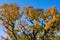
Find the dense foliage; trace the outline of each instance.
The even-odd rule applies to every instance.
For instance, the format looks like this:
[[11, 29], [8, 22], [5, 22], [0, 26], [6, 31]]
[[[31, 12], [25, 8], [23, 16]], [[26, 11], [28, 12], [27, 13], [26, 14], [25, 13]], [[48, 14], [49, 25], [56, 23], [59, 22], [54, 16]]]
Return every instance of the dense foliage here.
[[5, 30], [9, 37], [6, 38], [6, 40], [10, 40], [8, 39], [11, 38], [11, 40], [59, 40], [59, 36], [57, 36], [57, 32], [60, 32], [60, 14], [56, 8], [57, 7], [52, 6], [54, 7], [49, 8], [46, 10], [41, 9], [39, 8], [35, 8], [31, 6], [25, 6], [20, 9], [20, 7], [16, 4], [10, 3], [12, 4], [4, 4], [0, 6], [0, 19], [2, 22], [2, 26], [6, 28], [6, 30]]

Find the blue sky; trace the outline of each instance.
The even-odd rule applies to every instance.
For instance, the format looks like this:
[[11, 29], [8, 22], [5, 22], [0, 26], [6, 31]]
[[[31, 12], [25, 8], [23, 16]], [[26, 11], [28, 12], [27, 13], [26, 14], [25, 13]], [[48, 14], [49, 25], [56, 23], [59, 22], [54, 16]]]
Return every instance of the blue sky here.
[[35, 7], [36, 8], [44, 8], [45, 9], [52, 6], [56, 6], [57, 9], [60, 10], [60, 0], [0, 0], [0, 4], [7, 3], [15, 3], [22, 7], [23, 6], [25, 6], [30, 5]]
[[[55, 7], [59, 10], [57, 11], [60, 11], [60, 0], [0, 0], [0, 5], [2, 5], [4, 3], [15, 3], [19, 5], [20, 7], [27, 6], [31, 5], [32, 6], [35, 8], [43, 8], [45, 11], [48, 7], [57, 6]], [[0, 25], [0, 35], [6, 36], [4, 35], [6, 35], [3, 31], [2, 27]], [[0, 22], [1, 24], [1, 20]]]

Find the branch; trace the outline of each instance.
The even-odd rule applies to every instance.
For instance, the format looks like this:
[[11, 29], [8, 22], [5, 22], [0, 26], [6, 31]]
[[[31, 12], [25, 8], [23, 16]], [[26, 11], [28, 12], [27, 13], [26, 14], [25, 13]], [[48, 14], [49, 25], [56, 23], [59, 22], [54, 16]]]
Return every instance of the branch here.
[[6, 29], [7, 29], [11, 32], [13, 31], [11, 30], [6, 26], [5, 25]]
[[8, 29], [11, 33], [12, 31], [12, 33], [16, 40], [17, 40], [17, 38], [13, 30], [11, 30], [6, 26], [5, 25], [6, 29]]
[[12, 33], [15, 38], [15, 40], [17, 40], [17, 38], [13, 30]]
[[25, 28], [21, 23], [20, 25], [25, 29]]
[[12, 33], [16, 40], [17, 40], [17, 38], [14, 32], [14, 24], [15, 23], [11, 22], [13, 25], [12, 24], [13, 29], [12, 27]]
[[28, 38], [28, 36], [24, 31], [23, 34], [25, 34]]

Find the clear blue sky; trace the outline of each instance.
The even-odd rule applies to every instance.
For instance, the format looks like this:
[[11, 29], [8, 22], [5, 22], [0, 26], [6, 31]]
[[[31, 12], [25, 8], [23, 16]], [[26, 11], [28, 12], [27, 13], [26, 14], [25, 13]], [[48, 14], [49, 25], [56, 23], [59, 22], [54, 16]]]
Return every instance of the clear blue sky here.
[[[57, 6], [55, 7], [59, 10], [57, 11], [60, 11], [60, 0], [0, 0], [0, 5], [4, 3], [15, 3], [19, 5], [20, 7], [25, 6], [31, 5], [32, 6], [36, 8], [40, 8], [47, 9], [48, 7]], [[1, 26], [0, 27], [0, 35], [4, 35], [5, 37], [5, 33], [1, 30], [3, 30]], [[0, 22], [1, 24], [1, 20]]]
[[0, 0], [0, 4], [7, 3], [16, 3], [20, 6], [23, 7], [21, 6], [25, 6], [30, 5], [35, 7], [36, 8], [44, 8], [45, 9], [52, 6], [56, 6], [56, 7], [60, 12], [60, 0]]

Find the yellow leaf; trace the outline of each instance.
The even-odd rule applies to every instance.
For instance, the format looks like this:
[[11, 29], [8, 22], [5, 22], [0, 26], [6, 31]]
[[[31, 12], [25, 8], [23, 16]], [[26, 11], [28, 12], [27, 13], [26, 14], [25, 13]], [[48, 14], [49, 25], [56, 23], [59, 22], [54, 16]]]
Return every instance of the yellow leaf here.
[[4, 26], [4, 22], [2, 22], [2, 26]]

